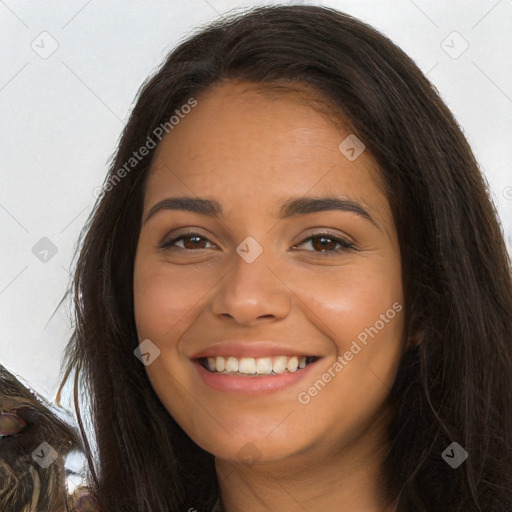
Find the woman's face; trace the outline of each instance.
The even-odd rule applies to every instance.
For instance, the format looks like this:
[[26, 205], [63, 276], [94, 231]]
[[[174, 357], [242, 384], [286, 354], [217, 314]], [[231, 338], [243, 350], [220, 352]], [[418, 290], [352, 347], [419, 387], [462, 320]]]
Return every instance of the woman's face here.
[[264, 461], [334, 456], [377, 432], [390, 411], [386, 398], [394, 380], [402, 348], [403, 317], [400, 254], [390, 207], [381, 188], [376, 165], [367, 151], [351, 150], [350, 132], [339, 131], [295, 92], [264, 94], [257, 85], [231, 81], [200, 96], [197, 105], [164, 137], [157, 150], [145, 192], [143, 217], [134, 270], [134, 305], [139, 342], [149, 339], [161, 353], [145, 367], [153, 387], [167, 410], [196, 443], [221, 459]]

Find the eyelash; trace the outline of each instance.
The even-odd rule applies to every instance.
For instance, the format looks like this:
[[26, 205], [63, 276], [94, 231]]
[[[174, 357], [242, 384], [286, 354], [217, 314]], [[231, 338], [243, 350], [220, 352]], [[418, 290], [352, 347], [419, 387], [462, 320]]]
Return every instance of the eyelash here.
[[[344, 252], [357, 250], [356, 245], [344, 239], [327, 232], [320, 232], [322, 233], [317, 233], [305, 239], [294, 247], [299, 246], [315, 238], [327, 238], [331, 241], [343, 246], [340, 248], [328, 251], [306, 251], [309, 252], [315, 252], [327, 256], [337, 255]], [[188, 249], [173, 246], [173, 244], [180, 240], [190, 237], [198, 237], [212, 243], [206, 238], [195, 232], [186, 232], [188, 233], [183, 233], [168, 241], [162, 243], [159, 247], [162, 249], [171, 250], [175, 250], [176, 248], [188, 251], [193, 251], [194, 249]], [[200, 249], [195, 249], [196, 250], [202, 250]]]

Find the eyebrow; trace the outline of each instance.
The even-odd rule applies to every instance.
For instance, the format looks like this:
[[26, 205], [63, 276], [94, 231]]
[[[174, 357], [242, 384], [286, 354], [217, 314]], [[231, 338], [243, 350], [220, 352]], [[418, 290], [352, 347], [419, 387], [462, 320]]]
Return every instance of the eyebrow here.
[[[317, 212], [337, 210], [354, 213], [371, 222], [380, 229], [378, 225], [373, 218], [361, 205], [354, 201], [346, 198], [332, 197], [301, 197], [287, 199], [280, 205], [279, 218], [284, 219]], [[183, 210], [215, 218], [219, 218], [224, 215], [222, 206], [219, 202], [215, 200], [193, 197], [176, 197], [172, 198], [167, 198], [159, 202], [152, 207], [144, 219], [143, 225], [158, 212], [164, 210]]]

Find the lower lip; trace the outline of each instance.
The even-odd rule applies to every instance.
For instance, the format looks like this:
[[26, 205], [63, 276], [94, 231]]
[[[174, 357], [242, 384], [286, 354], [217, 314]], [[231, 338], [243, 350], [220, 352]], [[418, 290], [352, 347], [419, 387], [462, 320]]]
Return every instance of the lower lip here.
[[286, 372], [282, 374], [263, 376], [241, 376], [218, 373], [213, 373], [204, 368], [198, 361], [193, 361], [203, 382], [210, 387], [217, 390], [226, 392], [246, 394], [265, 394], [274, 392], [292, 386], [310, 374], [320, 360], [320, 358], [314, 362], [307, 365], [306, 367], [295, 372]]

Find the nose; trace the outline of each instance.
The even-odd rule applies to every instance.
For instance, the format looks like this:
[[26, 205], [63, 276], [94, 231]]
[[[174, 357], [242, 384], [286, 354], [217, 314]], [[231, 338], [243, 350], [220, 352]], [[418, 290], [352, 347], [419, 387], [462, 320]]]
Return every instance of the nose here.
[[264, 321], [281, 320], [289, 315], [293, 301], [293, 293], [283, 280], [283, 276], [279, 276], [277, 270], [269, 265], [270, 256], [264, 252], [255, 260], [249, 263], [235, 253], [232, 269], [226, 274], [217, 288], [212, 300], [212, 310], [214, 314], [220, 317], [233, 319], [237, 323], [249, 326]]

